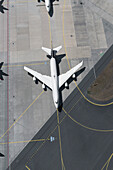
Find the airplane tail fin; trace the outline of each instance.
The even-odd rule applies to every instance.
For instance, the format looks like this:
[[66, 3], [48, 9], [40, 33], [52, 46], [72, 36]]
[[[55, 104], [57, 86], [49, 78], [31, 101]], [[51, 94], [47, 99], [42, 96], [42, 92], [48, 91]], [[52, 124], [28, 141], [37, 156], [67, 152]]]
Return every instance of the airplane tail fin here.
[[43, 47], [42, 46], [42, 50], [46, 51], [45, 52], [51, 56], [53, 50], [55, 56], [56, 54], [62, 47], [63, 46], [60, 46], [52, 49], [51, 49]]

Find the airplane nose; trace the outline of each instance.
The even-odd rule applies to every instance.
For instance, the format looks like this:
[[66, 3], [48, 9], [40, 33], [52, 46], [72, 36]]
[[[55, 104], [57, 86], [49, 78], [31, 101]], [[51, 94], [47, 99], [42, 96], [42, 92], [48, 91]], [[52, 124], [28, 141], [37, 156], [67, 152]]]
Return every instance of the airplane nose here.
[[59, 106], [58, 103], [54, 102], [56, 103], [54, 103], [56, 108], [57, 110]]
[[55, 104], [56, 109], [58, 109], [58, 104]]

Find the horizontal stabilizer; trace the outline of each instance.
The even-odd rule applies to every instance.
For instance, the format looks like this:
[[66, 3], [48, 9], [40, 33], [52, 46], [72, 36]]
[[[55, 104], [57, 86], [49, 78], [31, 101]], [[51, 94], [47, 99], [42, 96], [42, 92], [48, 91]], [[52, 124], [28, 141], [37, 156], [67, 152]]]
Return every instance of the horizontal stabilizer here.
[[42, 46], [42, 50], [43, 50], [50, 55], [51, 55], [51, 49], [43, 47]]
[[52, 50], [56, 51], [57, 54], [58, 50], [59, 52], [62, 47], [63, 46], [61, 46], [55, 48]]
[[[42, 51], [43, 49], [47, 54], [51, 55], [51, 52], [52, 50], [48, 48], [42, 47]], [[61, 46], [54, 48], [53, 50], [55, 53], [56, 56], [56, 53], [63, 47]]]

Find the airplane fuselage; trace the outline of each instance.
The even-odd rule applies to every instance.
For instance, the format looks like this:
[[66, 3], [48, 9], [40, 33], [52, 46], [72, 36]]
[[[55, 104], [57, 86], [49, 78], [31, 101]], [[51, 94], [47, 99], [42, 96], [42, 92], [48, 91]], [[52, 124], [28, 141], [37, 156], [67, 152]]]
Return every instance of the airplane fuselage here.
[[45, 0], [45, 3], [47, 11], [50, 12], [51, 7], [51, 3], [50, 0]]
[[55, 106], [57, 109], [59, 106], [59, 85], [57, 71], [57, 69], [56, 60], [53, 56], [50, 61], [50, 64], [51, 78], [53, 90], [52, 92], [53, 94], [53, 98]]

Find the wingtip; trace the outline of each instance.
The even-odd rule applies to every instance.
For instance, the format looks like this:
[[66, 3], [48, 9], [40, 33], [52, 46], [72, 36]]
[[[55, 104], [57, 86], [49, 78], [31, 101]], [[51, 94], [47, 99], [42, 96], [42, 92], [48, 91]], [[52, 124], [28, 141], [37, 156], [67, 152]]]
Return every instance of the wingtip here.
[[26, 68], [28, 67], [24, 66], [24, 70], [28, 69]]
[[61, 44], [60, 49], [62, 49], [62, 45]]
[[83, 59], [81, 62], [81, 67], [83, 64]]

